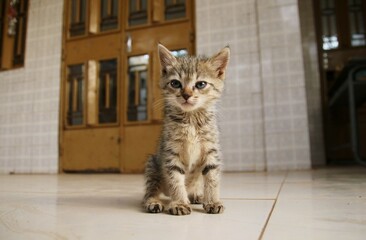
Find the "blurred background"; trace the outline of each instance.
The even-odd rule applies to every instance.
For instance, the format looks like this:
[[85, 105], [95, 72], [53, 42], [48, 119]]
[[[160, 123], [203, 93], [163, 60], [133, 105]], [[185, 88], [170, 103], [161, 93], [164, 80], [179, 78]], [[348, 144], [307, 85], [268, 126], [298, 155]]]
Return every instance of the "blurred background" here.
[[131, 173], [142, 173], [147, 154], [154, 153], [161, 126], [162, 104], [159, 88], [159, 66], [156, 47], [159, 42], [170, 48], [177, 57], [188, 54], [212, 55], [228, 44], [232, 50], [227, 76], [225, 93], [219, 106], [220, 117], [221, 141], [226, 171], [265, 171], [306, 169], [334, 164], [362, 163], [366, 150], [363, 139], [366, 135], [365, 120], [365, 61], [366, 51], [365, 28], [366, 1], [356, 0], [184, 0], [0, 0], [0, 173], [114, 172]]

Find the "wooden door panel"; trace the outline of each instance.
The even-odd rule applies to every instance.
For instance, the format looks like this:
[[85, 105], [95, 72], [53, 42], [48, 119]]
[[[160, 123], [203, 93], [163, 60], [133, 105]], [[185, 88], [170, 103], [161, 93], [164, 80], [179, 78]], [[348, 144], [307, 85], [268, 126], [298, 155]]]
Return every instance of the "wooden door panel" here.
[[98, 36], [91, 38], [86, 41], [76, 40], [68, 42], [64, 49], [67, 60], [67, 62], [78, 62], [93, 59], [99, 59], [106, 58], [115, 57], [120, 55], [121, 47], [122, 35], [116, 34], [111, 35], [103, 36]]
[[[173, 25], [169, 25], [162, 27], [149, 28], [138, 31], [129, 31], [132, 41], [132, 52], [137, 53], [145, 52], [147, 48], [151, 51], [156, 51], [157, 45], [159, 42], [171, 48], [187, 47], [191, 45], [191, 41], [190, 22], [181, 22]], [[178, 28], [181, 31], [177, 31]]]
[[119, 159], [120, 155], [119, 148], [120, 140], [119, 128], [101, 128], [99, 129], [76, 129], [68, 131], [64, 131], [63, 137], [62, 158], [63, 158], [62, 167], [64, 171], [89, 171], [112, 172], [119, 172]]
[[123, 156], [126, 161], [123, 161], [121, 168], [121, 172], [140, 173], [142, 172], [145, 166], [145, 163], [149, 154], [153, 154], [156, 152], [156, 148], [161, 129], [161, 124], [151, 124], [149, 125], [143, 125], [129, 126], [125, 128], [125, 136], [123, 139], [123, 146], [124, 144]]
[[[149, 91], [149, 118], [145, 121], [128, 121], [128, 118], [125, 118], [124, 133], [124, 137], [122, 142], [123, 156], [122, 172], [142, 172], [148, 155], [156, 152], [156, 145], [160, 132], [163, 115], [163, 106], [161, 92], [159, 84], [160, 78], [160, 64], [159, 64], [157, 48], [158, 43], [162, 43], [170, 49], [175, 50], [185, 49], [192, 54], [193, 46], [191, 35], [192, 28], [189, 22], [180, 22], [175, 24], [149, 28], [145, 29], [132, 30], [127, 33], [131, 39], [131, 52], [127, 53], [130, 57], [135, 56], [140, 56], [145, 54], [149, 55]], [[129, 93], [125, 93], [125, 98]]]
[[161, 93], [159, 84], [160, 78], [160, 66], [157, 51], [157, 47], [158, 43], [162, 43], [167, 47], [172, 50], [184, 49], [193, 54], [192, 31], [191, 26], [189, 22], [180, 22], [176, 24], [138, 30], [134, 30], [127, 32], [131, 39], [131, 53], [128, 55], [149, 54], [151, 59], [150, 64], [151, 73], [150, 74], [152, 90], [151, 91], [151, 102], [152, 112], [151, 121], [162, 120], [162, 114]]

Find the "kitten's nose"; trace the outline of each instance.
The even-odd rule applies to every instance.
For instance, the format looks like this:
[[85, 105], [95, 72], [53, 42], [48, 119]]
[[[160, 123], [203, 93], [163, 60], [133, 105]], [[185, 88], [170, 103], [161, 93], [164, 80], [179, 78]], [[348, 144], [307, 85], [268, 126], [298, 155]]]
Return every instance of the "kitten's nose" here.
[[182, 96], [185, 100], [187, 100], [192, 96], [186, 93], [183, 93]]

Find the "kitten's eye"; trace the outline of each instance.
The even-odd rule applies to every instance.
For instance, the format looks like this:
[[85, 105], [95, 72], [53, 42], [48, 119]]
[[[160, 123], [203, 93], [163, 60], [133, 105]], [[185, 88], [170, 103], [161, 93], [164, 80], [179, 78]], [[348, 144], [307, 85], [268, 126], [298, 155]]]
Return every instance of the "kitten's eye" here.
[[207, 82], [203, 81], [200, 81], [196, 83], [195, 86], [197, 89], [202, 89], [206, 87], [207, 86]]
[[182, 85], [180, 81], [176, 80], [172, 80], [170, 83], [170, 84], [172, 87], [177, 89], [182, 87]]

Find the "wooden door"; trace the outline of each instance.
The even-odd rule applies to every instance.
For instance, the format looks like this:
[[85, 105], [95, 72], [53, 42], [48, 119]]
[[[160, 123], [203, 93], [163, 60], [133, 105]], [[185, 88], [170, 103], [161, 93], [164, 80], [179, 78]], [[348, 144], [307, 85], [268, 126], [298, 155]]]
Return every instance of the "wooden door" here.
[[[328, 94], [334, 83], [337, 77], [349, 60], [356, 58], [366, 58], [366, 17], [366, 1], [362, 0], [314, 0], [314, 9], [316, 19], [318, 43], [319, 55], [319, 66], [321, 71], [322, 93], [324, 116], [325, 140], [328, 160], [342, 160], [352, 158], [350, 149], [336, 147], [348, 143], [350, 137], [349, 128], [348, 109], [339, 109], [336, 111], [329, 111], [327, 107], [328, 105]], [[366, 123], [366, 115], [365, 106], [359, 110], [359, 121]], [[366, 148], [365, 140], [362, 147], [365, 153]], [[360, 135], [366, 135], [366, 128], [360, 128], [365, 133]]]
[[61, 92], [62, 100], [60, 151], [61, 167], [62, 171], [100, 171], [117, 172], [120, 168], [121, 117], [120, 112], [121, 74], [123, 62], [121, 44], [123, 37], [121, 29], [121, 7], [118, 0], [95, 1], [79, 0], [65, 0], [66, 11], [63, 49], [62, 88]]
[[160, 73], [158, 56], [157, 55], [157, 44], [160, 42], [178, 54], [194, 53], [193, 7], [191, 1], [176, 1], [172, 0], [160, 1], [148, 1], [128, 1], [128, 6], [126, 9], [125, 33], [126, 37], [126, 53], [127, 57], [124, 71], [126, 75], [125, 90], [124, 121], [124, 128], [125, 138], [122, 144], [123, 148], [122, 154], [125, 160], [121, 166], [123, 170], [131, 172], [142, 172], [147, 155], [155, 152], [156, 144], [160, 133], [162, 117], [162, 101], [159, 86]]
[[161, 127], [162, 119], [162, 111], [160, 91], [158, 85], [160, 72], [157, 55], [157, 46], [159, 42], [174, 50], [176, 54], [194, 53], [193, 1], [175, 0], [128, 0], [123, 1], [113, 0], [65, 0], [66, 10], [63, 55], [62, 112], [60, 128], [60, 169], [64, 171], [139, 172], [143, 170], [145, 161], [148, 155], [154, 153]]

